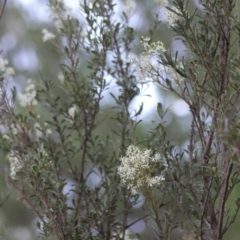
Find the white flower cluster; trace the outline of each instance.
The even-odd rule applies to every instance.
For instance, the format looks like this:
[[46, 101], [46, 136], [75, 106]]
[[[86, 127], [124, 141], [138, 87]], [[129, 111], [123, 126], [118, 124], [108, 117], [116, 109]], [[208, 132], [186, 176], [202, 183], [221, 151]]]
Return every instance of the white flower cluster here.
[[141, 38], [141, 42], [144, 48], [145, 52], [145, 53], [149, 54], [156, 55], [158, 54], [166, 51], [166, 49], [164, 45], [161, 41], [153, 42], [154, 43], [149, 43], [151, 38], [142, 36]]
[[121, 178], [122, 183], [127, 185], [129, 190], [131, 189], [132, 194], [136, 194], [136, 189], [142, 187], [147, 188], [152, 187], [158, 185], [165, 180], [162, 175], [153, 177], [151, 176], [154, 171], [155, 165], [158, 162], [162, 161], [162, 158], [160, 154], [156, 154], [153, 156], [151, 156], [151, 150], [142, 150], [135, 146], [130, 145], [127, 150], [126, 156], [121, 158], [121, 164], [119, 168], [118, 167], [118, 172]]
[[22, 168], [22, 164], [20, 160], [20, 158], [17, 152], [11, 151], [8, 156], [8, 158], [10, 165], [10, 176], [12, 179], [16, 179], [16, 173], [20, 171]]
[[155, 3], [160, 7], [166, 7], [168, 5], [168, 1], [166, 0], [154, 0]]
[[142, 81], [148, 77], [151, 77], [152, 75], [153, 69], [155, 69], [154, 66], [151, 61], [151, 56], [143, 53], [138, 56], [132, 53], [130, 53], [128, 57], [128, 62], [131, 63], [131, 67], [135, 70], [136, 77], [141, 81]]
[[148, 37], [142, 37], [141, 40], [144, 49], [143, 53], [139, 56], [137, 56], [132, 53], [129, 54], [128, 59], [128, 60], [131, 64], [132, 68], [134, 68], [136, 76], [142, 83], [152, 81], [155, 77], [159, 78], [159, 74], [162, 78], [165, 78], [165, 74], [166, 75], [175, 82], [175, 85], [179, 85], [185, 79], [175, 70], [183, 70], [184, 68], [183, 64], [179, 63], [177, 64], [175, 69], [170, 66], [164, 66], [160, 65], [158, 61], [155, 60], [159, 58], [160, 55], [167, 51], [164, 45], [161, 41], [150, 43], [150, 38]]
[[183, 77], [175, 70], [177, 69], [179, 70], [183, 70], [184, 68], [183, 64], [182, 63], [178, 63], [176, 66], [176, 69], [174, 69], [173, 68], [168, 66], [164, 66], [164, 70], [163, 72], [167, 74], [169, 78], [173, 80], [175, 84], [175, 86], [177, 86], [182, 82], [184, 81], [184, 77]]
[[[174, 26], [181, 18], [178, 14], [175, 14], [178, 13], [181, 14], [179, 10], [175, 7], [173, 7], [171, 8], [174, 12], [168, 10], [165, 14], [165, 16], [168, 22], [169, 26], [170, 28], [170, 26]], [[175, 11], [176, 13], [174, 13]]]
[[53, 161], [49, 159], [49, 155], [48, 154], [44, 148], [42, 144], [41, 146], [38, 150], [39, 155], [38, 158], [39, 169], [50, 170], [51, 170], [51, 169], [53, 165]]
[[66, 22], [67, 19], [72, 19], [72, 16], [71, 9], [66, 6], [63, 0], [52, 0], [50, 4], [50, 16], [54, 22], [57, 29], [60, 32], [63, 27], [63, 22]]
[[11, 80], [12, 76], [13, 75], [15, 74], [15, 70], [11, 67], [6, 66], [8, 65], [8, 60], [5, 59], [0, 56], [0, 73], [4, 75], [5, 75], [6, 78], [10, 78]]
[[10, 126], [12, 134], [15, 135], [17, 135], [20, 131], [21, 133], [21, 127], [17, 124], [11, 124]]
[[35, 88], [35, 84], [34, 84], [33, 80], [29, 79], [27, 82], [27, 86], [25, 90], [25, 93], [19, 93], [18, 96], [19, 102], [21, 106], [25, 107], [29, 105], [35, 105], [37, 104], [37, 100], [35, 98], [37, 93]]
[[150, 43], [150, 38], [148, 37], [142, 37], [141, 40], [144, 50], [142, 54], [139, 56], [133, 55], [135, 54], [130, 53], [128, 57], [129, 61], [135, 69], [137, 78], [139, 78], [141, 82], [142, 81], [147, 80], [145, 79], [149, 77], [151, 78], [154, 71], [157, 72], [159, 64], [156, 64], [156, 60], [154, 63], [153, 59], [156, 58], [164, 52], [166, 51], [166, 49], [161, 41]]
[[128, 15], [136, 8], [136, 4], [135, 0], [126, 0], [125, 3], [124, 8], [124, 12]]
[[43, 35], [43, 42], [47, 42], [46, 41], [54, 39], [56, 37], [53, 33], [49, 32], [45, 27], [42, 31]]

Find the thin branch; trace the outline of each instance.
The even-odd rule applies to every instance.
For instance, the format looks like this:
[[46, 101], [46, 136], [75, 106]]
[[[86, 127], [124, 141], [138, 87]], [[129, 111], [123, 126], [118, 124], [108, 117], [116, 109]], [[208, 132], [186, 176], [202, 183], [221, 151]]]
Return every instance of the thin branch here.
[[213, 181], [213, 175], [212, 175], [210, 180], [208, 189], [207, 191], [205, 200], [204, 201], [202, 205], [201, 203], [201, 224], [200, 222], [201, 236], [202, 236], [204, 232], [203, 228], [204, 222], [205, 213], [207, 206], [207, 205], [209, 202], [211, 190], [212, 185]]
[[217, 227], [218, 233], [217, 231], [218, 238], [216, 239], [221, 239], [223, 233], [222, 232], [222, 226], [224, 214], [224, 209], [226, 201], [226, 196], [229, 184], [229, 181], [233, 166], [233, 164], [234, 163], [230, 162], [228, 167], [225, 179], [225, 182], [224, 187], [222, 193], [221, 200], [219, 208], [220, 208], [219, 214], [218, 225], [218, 229]]
[[238, 203], [237, 208], [234, 215], [233, 216], [230, 222], [227, 221], [225, 226], [222, 232], [222, 237], [233, 223], [234, 223], [237, 216], [240, 208], [240, 203], [239, 205]]
[[8, 0], [4, 0], [0, 13], [0, 20], [2, 18], [5, 8], [7, 1]]
[[126, 226], [125, 225], [125, 229], [127, 229], [132, 226], [136, 223], [143, 219], [144, 219], [152, 214], [150, 213], [147, 214], [139, 218]]

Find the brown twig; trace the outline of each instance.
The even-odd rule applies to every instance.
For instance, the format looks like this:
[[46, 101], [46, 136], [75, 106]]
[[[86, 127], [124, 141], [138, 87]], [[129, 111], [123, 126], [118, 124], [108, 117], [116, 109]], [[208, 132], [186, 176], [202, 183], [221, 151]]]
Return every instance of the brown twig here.
[[7, 0], [4, 0], [0, 13], [0, 20], [2, 18], [4, 10], [5, 10], [5, 5], [6, 7]]
[[234, 163], [230, 162], [228, 167], [227, 169], [226, 176], [224, 180], [224, 184], [222, 192], [222, 196], [221, 196], [219, 208], [219, 215], [218, 226], [217, 231], [218, 229], [217, 236], [218, 238], [216, 239], [221, 239], [223, 234], [222, 231], [222, 227], [224, 215], [224, 209], [226, 201], [226, 196], [229, 184], [229, 181], [233, 166], [233, 164]]

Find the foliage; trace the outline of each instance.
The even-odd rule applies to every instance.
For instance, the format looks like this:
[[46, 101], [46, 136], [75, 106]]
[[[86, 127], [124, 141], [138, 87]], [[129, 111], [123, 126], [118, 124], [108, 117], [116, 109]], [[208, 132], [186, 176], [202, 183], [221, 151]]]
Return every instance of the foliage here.
[[[239, 183], [239, 129], [238, 103], [240, 90], [238, 81], [239, 75], [239, 56], [240, 40], [239, 18], [236, 11], [236, 2], [232, 0], [201, 0], [203, 11], [188, 12], [188, 1], [176, 0], [171, 2], [155, 1], [161, 7], [166, 7], [169, 27], [182, 42], [186, 48], [186, 55], [180, 59], [178, 51], [173, 55], [162, 42], [154, 40], [154, 33], [161, 25], [158, 13], [155, 17], [148, 36], [138, 36], [137, 31], [129, 25], [129, 11], [116, 14], [117, 4], [111, 0], [84, 1], [80, 3], [80, 13], [86, 24], [81, 22], [61, 0], [49, 0], [49, 11], [59, 34], [54, 34], [43, 28], [43, 41], [50, 41], [60, 59], [61, 72], [58, 83], [45, 75], [37, 80], [28, 79], [25, 91], [21, 94], [12, 88], [11, 96], [7, 92], [6, 84], [14, 73], [13, 69], [7, 66], [8, 62], [2, 58], [0, 68], [2, 74], [0, 110], [1, 118], [1, 153], [7, 161], [3, 169], [7, 183], [17, 189], [21, 201], [31, 208], [37, 218], [37, 225], [42, 239], [129, 239], [143, 239], [140, 235], [129, 229], [139, 221], [145, 220], [147, 227], [146, 235], [154, 239], [221, 239], [235, 220], [240, 207], [240, 199], [235, 200], [236, 205], [233, 215], [227, 205], [233, 191]], [[142, 123], [141, 115], [144, 104], [132, 110], [132, 101], [140, 92], [140, 87], [154, 82], [154, 84], [183, 100], [189, 107], [191, 114], [191, 122], [188, 127], [188, 139], [186, 148], [180, 149], [175, 139], [169, 136], [166, 126], [166, 117], [169, 111], [163, 103], [156, 103], [158, 118], [146, 134], [138, 134]], [[111, 95], [112, 107], [111, 113], [105, 115], [102, 101]], [[133, 53], [134, 43], [139, 38], [142, 45], [142, 52], [138, 55]], [[113, 81], [118, 92], [112, 90], [110, 86]], [[143, 201], [142, 208], [136, 207]]]

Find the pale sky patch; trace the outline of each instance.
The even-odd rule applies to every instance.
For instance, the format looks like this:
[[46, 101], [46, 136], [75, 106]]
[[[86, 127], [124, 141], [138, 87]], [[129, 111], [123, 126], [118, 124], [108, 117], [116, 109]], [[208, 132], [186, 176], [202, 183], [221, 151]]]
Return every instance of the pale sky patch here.
[[184, 117], [189, 115], [190, 113], [189, 107], [186, 102], [180, 99], [177, 100], [176, 99], [174, 103], [173, 103], [171, 108], [174, 113], [175, 114], [180, 117]]

